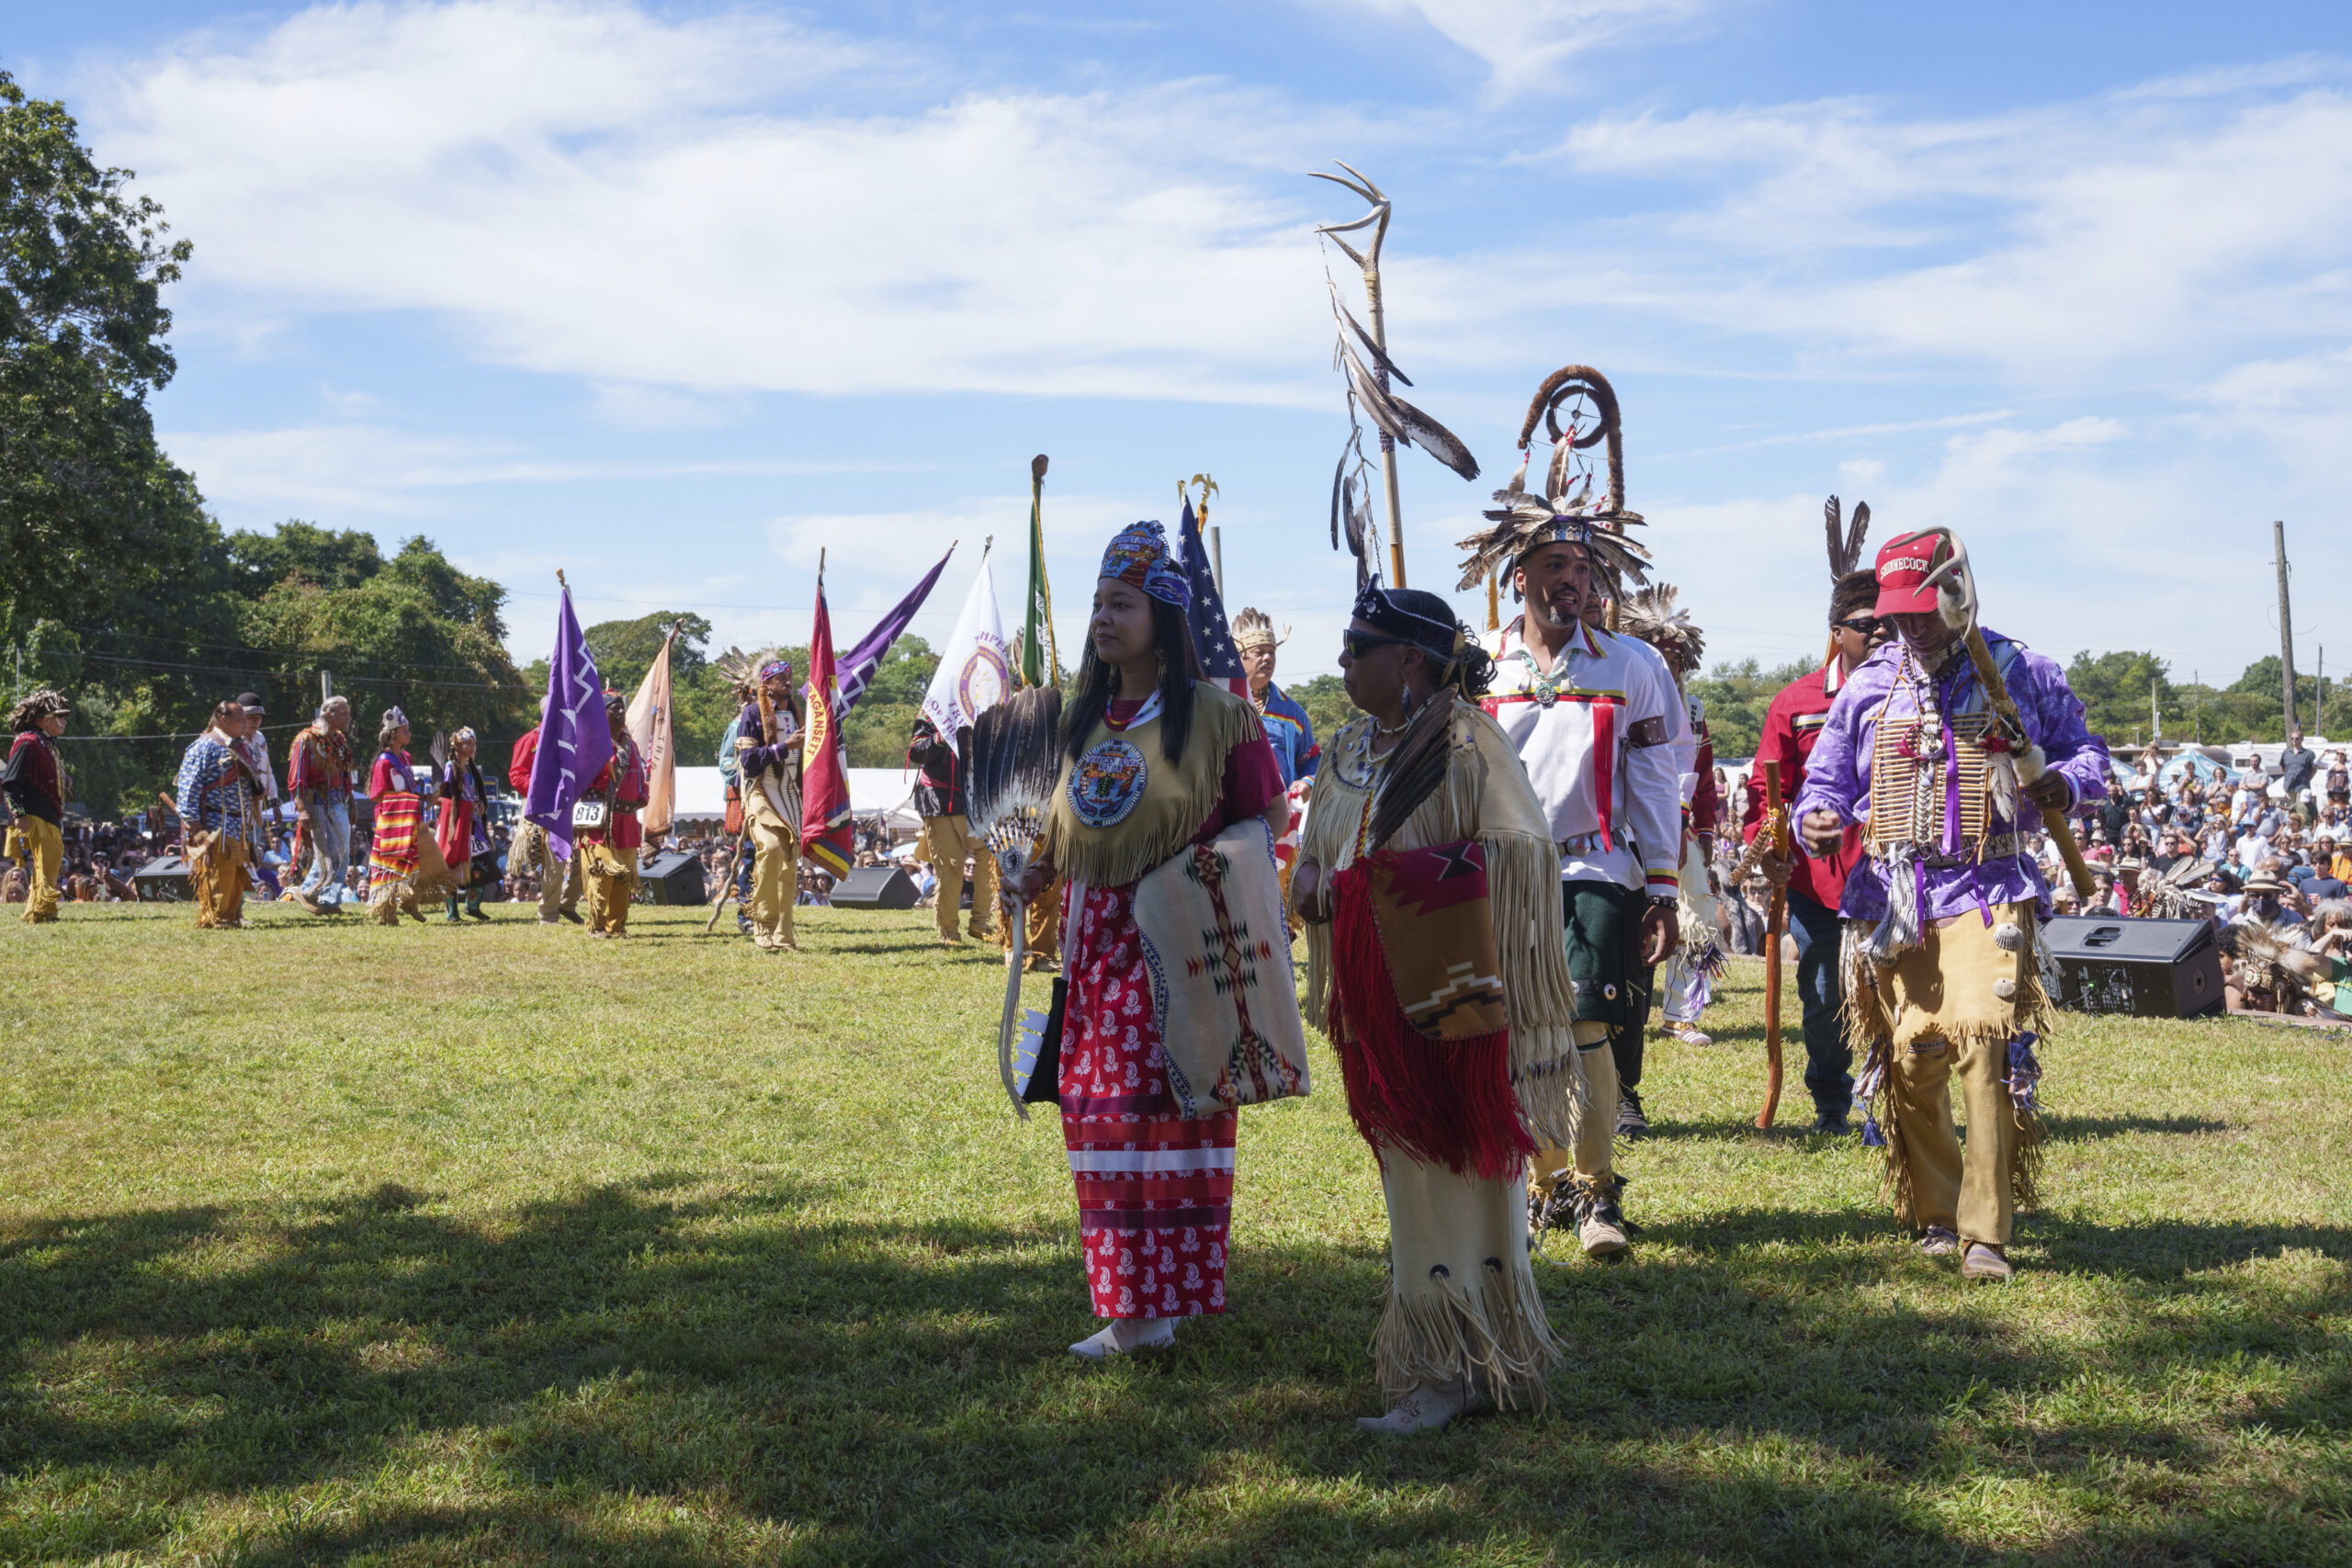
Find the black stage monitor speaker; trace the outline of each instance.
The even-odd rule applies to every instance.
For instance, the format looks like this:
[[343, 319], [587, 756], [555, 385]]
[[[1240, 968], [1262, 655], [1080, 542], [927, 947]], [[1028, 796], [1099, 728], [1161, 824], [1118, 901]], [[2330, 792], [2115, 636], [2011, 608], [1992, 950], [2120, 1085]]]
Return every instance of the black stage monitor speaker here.
[[703, 864], [697, 855], [682, 852], [667, 852], [654, 855], [639, 867], [639, 883], [635, 901], [667, 906], [699, 906], [708, 903]]
[[138, 902], [186, 902], [193, 897], [187, 861], [175, 854], [158, 858], [132, 874]]
[[920, 903], [921, 893], [903, 869], [894, 865], [854, 868], [837, 882], [830, 896], [833, 906], [872, 909], [903, 910], [914, 908]]
[[2055, 999], [2061, 1007], [2079, 1011], [2154, 1017], [2192, 1017], [2223, 1009], [2224, 999], [2219, 940], [2211, 919], [2162, 919], [2097, 916], [2060, 916], [2049, 921], [2041, 933], [2049, 964], [2056, 975]]

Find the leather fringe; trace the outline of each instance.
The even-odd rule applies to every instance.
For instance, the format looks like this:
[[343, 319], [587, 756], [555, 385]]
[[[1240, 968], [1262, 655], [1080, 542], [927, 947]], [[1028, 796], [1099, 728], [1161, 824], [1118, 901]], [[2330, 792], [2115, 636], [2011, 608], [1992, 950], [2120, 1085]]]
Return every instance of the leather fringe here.
[[1550, 1329], [1530, 1270], [1523, 1265], [1488, 1273], [1474, 1286], [1435, 1281], [1417, 1286], [1409, 1297], [1393, 1289], [1371, 1345], [1382, 1392], [1393, 1402], [1423, 1382], [1440, 1382], [1464, 1376], [1499, 1409], [1535, 1408], [1548, 1402], [1545, 1374], [1564, 1359], [1564, 1348]]

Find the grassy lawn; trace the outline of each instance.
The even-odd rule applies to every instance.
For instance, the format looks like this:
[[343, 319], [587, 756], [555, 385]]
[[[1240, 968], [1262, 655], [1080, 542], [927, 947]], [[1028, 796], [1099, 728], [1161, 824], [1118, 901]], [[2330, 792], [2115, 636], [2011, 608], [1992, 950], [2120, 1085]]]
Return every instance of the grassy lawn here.
[[1760, 1091], [1760, 968], [1736, 968], [1709, 1051], [1654, 1043], [1645, 1090], [1659, 1136], [1626, 1156], [1631, 1214], [1649, 1227], [1626, 1263], [1589, 1265], [1558, 1244], [1537, 1275], [1574, 1356], [1542, 1415], [1476, 1420], [1403, 1444], [1359, 1436], [1351, 1418], [1379, 1409], [1366, 1348], [1385, 1291], [1380, 1191], [1318, 1043], [1317, 1096], [1243, 1115], [1229, 1314], [1186, 1326], [1173, 1353], [1098, 1371], [1061, 1352], [1090, 1329], [1068, 1179], [1053, 1116], [1015, 1123], [995, 1082], [992, 1031], [1003, 979], [989, 953], [939, 951], [925, 916], [805, 911], [797, 956], [701, 935], [699, 912], [640, 910], [630, 943], [594, 943], [507, 907], [487, 929], [334, 927], [269, 908], [247, 932], [197, 933], [186, 910], [71, 906], [60, 928], [0, 928], [0, 1563], [1502, 1562], [2352, 1562], [2352, 1137], [2344, 1037], [2232, 1021], [2187, 1025], [2074, 1019], [2048, 1047], [2052, 1206], [2022, 1221], [2013, 1287], [1969, 1288], [1893, 1231], [1857, 1146], [1748, 1126]]

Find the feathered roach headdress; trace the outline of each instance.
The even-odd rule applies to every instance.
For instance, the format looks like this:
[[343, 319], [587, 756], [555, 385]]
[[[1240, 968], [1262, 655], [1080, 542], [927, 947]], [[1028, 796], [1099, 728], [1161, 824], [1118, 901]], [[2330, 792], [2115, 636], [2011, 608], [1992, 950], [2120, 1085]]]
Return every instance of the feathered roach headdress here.
[[1692, 622], [1688, 610], [1677, 608], [1678, 589], [1673, 585], [1662, 582], [1638, 591], [1618, 604], [1617, 631], [1650, 644], [1681, 672], [1694, 672], [1702, 667], [1704, 633]]
[[772, 649], [749, 656], [738, 647], [730, 647], [727, 651], [717, 656], [712, 661], [744, 700], [750, 700], [762, 686], [765, 671], [778, 664], [783, 664], [786, 676], [790, 674], [789, 662], [784, 660], [782, 649]]
[[[1648, 551], [1625, 536], [1627, 526], [1645, 523], [1641, 515], [1625, 510], [1621, 416], [1613, 389], [1600, 371], [1573, 364], [1547, 377], [1532, 400], [1517, 444], [1525, 456], [1506, 489], [1493, 492], [1498, 507], [1482, 513], [1494, 525], [1459, 542], [1466, 553], [1457, 591], [1472, 589], [1491, 571], [1505, 576], [1521, 558], [1548, 543], [1583, 544], [1590, 555], [1596, 575], [1611, 598], [1622, 598], [1624, 580], [1645, 582]], [[1543, 491], [1532, 493], [1526, 486], [1534, 427], [1543, 419], [1554, 448]], [[1591, 464], [1577, 454], [1605, 441], [1608, 469], [1606, 492], [1596, 500]], [[1567, 428], [1560, 424], [1561, 409], [1577, 400], [1589, 400], [1590, 429], [1580, 427], [1581, 405], [1570, 408]]]
[[72, 710], [66, 698], [54, 689], [43, 688], [34, 692], [17, 704], [9, 716], [8, 728], [12, 734], [30, 729], [42, 718], [55, 715], [69, 715]]
[[2283, 927], [2244, 915], [2222, 929], [2220, 943], [2236, 961], [2242, 987], [2276, 991], [2280, 1012], [2296, 1012], [2309, 998], [2310, 987], [2326, 976], [2326, 959], [2296, 946]]
[[1279, 646], [1288, 636], [1288, 627], [1278, 636], [1271, 617], [1256, 607], [1245, 606], [1233, 619], [1231, 626], [1232, 639], [1238, 650], [1270, 644]]

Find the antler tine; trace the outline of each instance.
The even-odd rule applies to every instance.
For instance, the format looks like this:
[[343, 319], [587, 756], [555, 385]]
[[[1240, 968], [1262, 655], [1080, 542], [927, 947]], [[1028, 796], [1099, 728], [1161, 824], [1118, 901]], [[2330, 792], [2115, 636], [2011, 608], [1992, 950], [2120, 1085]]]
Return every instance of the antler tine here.
[[1351, 178], [1318, 171], [1309, 171], [1310, 177], [1322, 178], [1349, 189], [1374, 205], [1384, 204], [1387, 198], [1367, 179], [1343, 162], [1334, 159], [1335, 163]]
[[1335, 163], [1370, 192], [1370, 198], [1384, 203], [1388, 199], [1381, 190], [1368, 177], [1341, 160], [1334, 159]]

